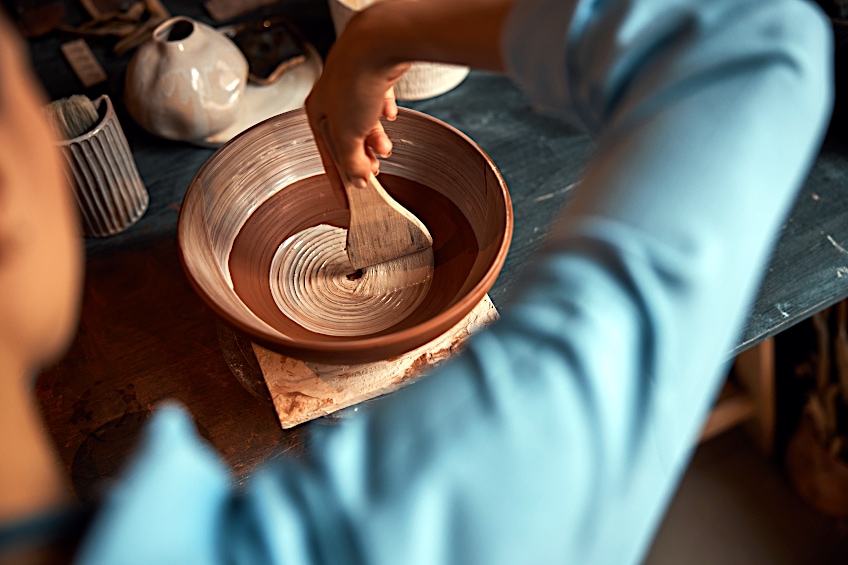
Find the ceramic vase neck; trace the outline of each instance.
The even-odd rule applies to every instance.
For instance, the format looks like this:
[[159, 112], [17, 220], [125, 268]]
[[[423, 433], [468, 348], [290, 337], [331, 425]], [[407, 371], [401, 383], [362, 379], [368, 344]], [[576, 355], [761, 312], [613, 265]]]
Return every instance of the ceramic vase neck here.
[[153, 38], [161, 50], [166, 51], [176, 51], [183, 52], [189, 50], [197, 41], [200, 30], [196, 23], [189, 18], [177, 17], [169, 20], [163, 23], [153, 31]]

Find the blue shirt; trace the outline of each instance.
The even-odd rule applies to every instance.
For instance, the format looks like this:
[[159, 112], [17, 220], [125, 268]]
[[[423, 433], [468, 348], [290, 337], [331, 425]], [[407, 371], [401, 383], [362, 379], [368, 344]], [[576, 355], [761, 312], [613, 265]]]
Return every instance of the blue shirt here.
[[160, 408], [130, 469], [100, 510], [78, 558], [84, 564], [149, 563], [418, 564], [639, 563], [681, 475], [724, 374], [726, 359], [745, 317], [780, 226], [815, 155], [830, 108], [830, 28], [815, 6], [801, 0], [528, 0], [516, 2], [501, 42], [510, 75], [540, 108], [579, 123], [598, 138], [597, 149], [582, 178], [577, 195], [559, 219], [525, 287], [495, 325], [474, 337], [464, 354], [417, 383], [362, 410], [357, 417], [314, 437], [308, 457], [269, 465], [240, 493], [234, 493], [227, 469], [194, 432], [189, 418], [176, 406]]

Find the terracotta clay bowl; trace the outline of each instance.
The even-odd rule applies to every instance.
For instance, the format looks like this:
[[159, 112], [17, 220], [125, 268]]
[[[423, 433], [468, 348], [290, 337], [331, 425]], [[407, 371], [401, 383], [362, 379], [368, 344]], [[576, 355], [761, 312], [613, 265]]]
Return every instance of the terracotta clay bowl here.
[[308, 228], [321, 224], [346, 228], [350, 217], [344, 202], [329, 186], [303, 109], [278, 115], [240, 134], [215, 153], [196, 175], [186, 194], [178, 221], [178, 245], [185, 272], [201, 298], [229, 323], [249, 335], [251, 340], [268, 348], [305, 361], [347, 364], [389, 359], [430, 342], [455, 325], [482, 300], [495, 281], [507, 255], [513, 224], [511, 201], [502, 177], [489, 157], [465, 135], [435, 118], [402, 108], [397, 120], [384, 125], [395, 146], [392, 157], [382, 162], [380, 178], [386, 190], [421, 219], [429, 228], [434, 240], [435, 269], [425, 298], [408, 316], [387, 328], [367, 335], [333, 336], [308, 330], [285, 315], [275, 303], [269, 285], [269, 271], [274, 255], [283, 242]]

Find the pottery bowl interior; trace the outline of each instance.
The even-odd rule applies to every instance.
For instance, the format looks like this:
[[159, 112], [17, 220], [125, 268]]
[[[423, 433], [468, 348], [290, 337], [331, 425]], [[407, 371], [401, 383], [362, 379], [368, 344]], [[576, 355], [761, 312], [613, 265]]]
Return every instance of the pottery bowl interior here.
[[411, 110], [401, 109], [397, 120], [384, 125], [394, 144], [393, 157], [382, 162], [380, 178], [388, 192], [423, 220], [434, 237], [435, 270], [431, 286], [422, 303], [405, 319], [375, 334], [350, 337], [329, 336], [309, 331], [284, 315], [273, 301], [268, 282], [271, 259], [283, 241], [303, 230], [323, 223], [347, 228], [349, 214], [342, 200], [330, 189], [303, 109], [276, 116], [242, 133], [219, 150], [199, 171], [186, 193], [179, 218], [178, 243], [184, 269], [198, 293], [221, 317], [248, 334], [253, 341], [298, 359], [329, 363], [358, 363], [387, 359], [428, 343], [458, 323], [488, 292], [504, 263], [512, 232], [512, 209], [505, 183], [491, 160], [468, 138], [443, 122]]

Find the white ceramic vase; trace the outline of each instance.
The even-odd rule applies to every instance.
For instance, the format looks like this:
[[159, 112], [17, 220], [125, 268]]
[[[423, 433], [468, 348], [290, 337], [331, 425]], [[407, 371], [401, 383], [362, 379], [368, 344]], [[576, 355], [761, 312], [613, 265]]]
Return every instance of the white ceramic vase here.
[[205, 138], [222, 130], [236, 121], [245, 92], [248, 73], [248, 63], [238, 47], [227, 37], [206, 25], [186, 17], [175, 17], [164, 22], [155, 29], [151, 39], [140, 47], [132, 58], [126, 73], [125, 100], [129, 113], [144, 128], [155, 135], [176, 140], [192, 141]]

